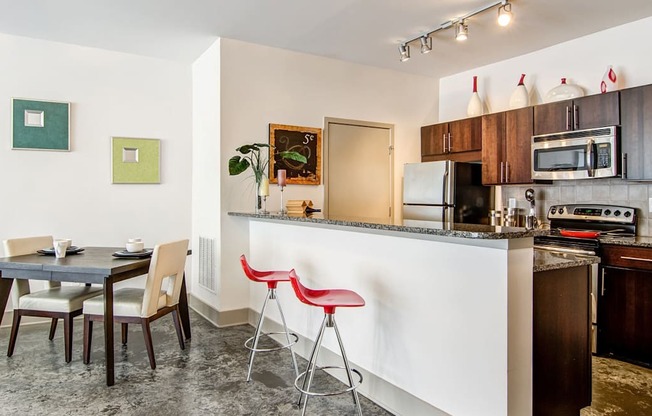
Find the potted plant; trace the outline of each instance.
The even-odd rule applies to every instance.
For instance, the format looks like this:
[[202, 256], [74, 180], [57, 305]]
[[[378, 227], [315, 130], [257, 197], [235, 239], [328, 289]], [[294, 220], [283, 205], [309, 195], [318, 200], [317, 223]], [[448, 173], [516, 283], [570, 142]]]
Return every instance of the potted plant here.
[[[253, 171], [256, 187], [255, 186], [256, 202], [256, 210], [260, 209], [261, 205], [260, 195], [258, 195], [260, 184], [265, 176], [269, 162], [269, 157], [266, 157], [265, 149], [274, 149], [274, 146], [264, 143], [254, 143], [241, 146], [235, 149], [239, 154], [230, 158], [228, 166], [230, 175], [238, 175], [244, 172], [250, 167]], [[278, 156], [284, 159], [289, 159], [303, 163], [307, 163], [306, 157], [299, 153], [294, 151], [284, 151], [274, 153], [274, 156]]]

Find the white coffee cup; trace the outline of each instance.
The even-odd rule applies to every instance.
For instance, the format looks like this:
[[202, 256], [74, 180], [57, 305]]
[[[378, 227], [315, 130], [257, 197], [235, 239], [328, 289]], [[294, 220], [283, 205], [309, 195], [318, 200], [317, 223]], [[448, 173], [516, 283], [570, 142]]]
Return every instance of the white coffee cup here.
[[129, 252], [139, 252], [144, 250], [144, 243], [141, 241], [130, 241], [126, 243], [126, 250]]
[[56, 259], [57, 258], [63, 258], [66, 256], [66, 252], [69, 243], [68, 240], [62, 239], [57, 239], [53, 241], [53, 245]]

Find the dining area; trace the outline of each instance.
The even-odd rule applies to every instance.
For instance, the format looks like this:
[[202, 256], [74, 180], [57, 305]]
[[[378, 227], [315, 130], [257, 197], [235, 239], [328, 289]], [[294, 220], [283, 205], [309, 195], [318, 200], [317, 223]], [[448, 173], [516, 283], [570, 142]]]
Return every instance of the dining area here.
[[[8, 343], [7, 356], [12, 357], [15, 351], [22, 317], [28, 316], [51, 319], [49, 335], [50, 342], [55, 337], [58, 320], [63, 320], [65, 363], [73, 361], [74, 318], [83, 314], [83, 362], [90, 365], [93, 322], [101, 322], [104, 338], [105, 381], [107, 386], [115, 385], [115, 360], [114, 325], [120, 324], [122, 345], [127, 345], [129, 324], [140, 325], [151, 369], [157, 368], [149, 323], [166, 315], [171, 314], [180, 349], [185, 349], [185, 342], [191, 338], [191, 331], [185, 275], [186, 257], [191, 254], [188, 239], [158, 244], [147, 250], [140, 240], [134, 249], [133, 241], [127, 242], [127, 250], [117, 247], [78, 247], [63, 239], [54, 240], [51, 236], [38, 236], [4, 240], [4, 257], [0, 258], [0, 307], [4, 312], [11, 294], [13, 307], [13, 320]], [[143, 287], [122, 287], [114, 290], [114, 284], [146, 275]], [[30, 281], [47, 283], [45, 289], [30, 290]]]

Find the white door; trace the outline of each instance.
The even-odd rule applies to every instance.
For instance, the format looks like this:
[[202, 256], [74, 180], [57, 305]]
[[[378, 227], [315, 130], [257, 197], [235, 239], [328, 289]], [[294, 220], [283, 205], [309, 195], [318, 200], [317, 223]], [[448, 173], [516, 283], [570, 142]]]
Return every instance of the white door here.
[[392, 151], [393, 129], [391, 125], [340, 120], [326, 119], [327, 130], [326, 149], [326, 202], [328, 217], [333, 218], [355, 218], [390, 223], [393, 214], [392, 203]]

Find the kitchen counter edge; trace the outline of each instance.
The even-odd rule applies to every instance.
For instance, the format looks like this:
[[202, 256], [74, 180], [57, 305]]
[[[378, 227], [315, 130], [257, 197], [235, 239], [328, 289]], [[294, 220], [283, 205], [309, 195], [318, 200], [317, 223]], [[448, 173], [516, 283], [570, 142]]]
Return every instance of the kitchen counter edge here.
[[387, 231], [401, 232], [461, 238], [495, 240], [504, 239], [514, 239], [525, 238], [549, 234], [549, 230], [526, 230], [525, 228], [499, 227], [495, 227], [486, 225], [457, 223], [452, 225], [453, 229], [444, 229], [424, 227], [389, 224], [384, 224], [360, 220], [338, 219], [330, 219], [306, 216], [293, 216], [274, 214], [261, 214], [241, 212], [228, 212], [228, 216], [234, 216], [265, 220], [284, 221], [290, 222], [309, 223]]
[[553, 252], [534, 249], [534, 258], [533, 271], [534, 273], [538, 272], [585, 266], [600, 263], [600, 258], [596, 256], [577, 256], [572, 254]]

